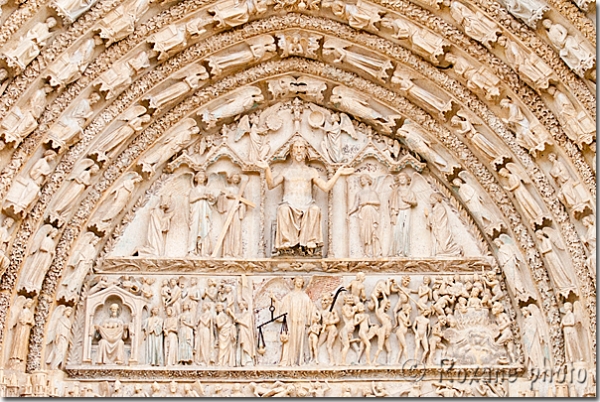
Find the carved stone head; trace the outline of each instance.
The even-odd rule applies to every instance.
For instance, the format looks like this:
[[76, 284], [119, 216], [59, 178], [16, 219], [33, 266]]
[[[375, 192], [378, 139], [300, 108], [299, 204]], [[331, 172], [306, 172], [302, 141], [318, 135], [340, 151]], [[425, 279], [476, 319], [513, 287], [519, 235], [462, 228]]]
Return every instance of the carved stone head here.
[[407, 173], [401, 172], [396, 177], [397, 183], [401, 185], [410, 185], [411, 181], [410, 175], [409, 177]]
[[119, 305], [115, 303], [114, 303], [109, 307], [112, 318], [118, 316], [119, 309]]
[[241, 181], [241, 176], [238, 174], [236, 173], [232, 175], [229, 180], [231, 184], [236, 185], [238, 185]]
[[197, 172], [194, 177], [194, 180], [197, 185], [201, 185], [206, 183], [207, 179], [206, 173], [205, 172], [201, 170], [202, 171]]
[[365, 174], [364, 174], [360, 176], [360, 182], [361, 186], [366, 187], [364, 186], [370, 185], [368, 186], [372, 185], [372, 179], [369, 175]]
[[96, 104], [99, 100], [100, 102], [101, 96], [96, 92], [94, 92], [89, 96], [88, 101], [90, 104], [91, 105]]
[[50, 29], [56, 26], [57, 24], [57, 22], [55, 18], [51, 17], [48, 17], [45, 22], [49, 29]]
[[442, 201], [442, 196], [438, 193], [432, 193], [430, 196], [430, 202], [432, 206], [436, 205], [437, 203], [441, 203]]
[[14, 219], [10, 217], [6, 217], [3, 222], [2, 225], [2, 226], [6, 228], [10, 228], [14, 223]]
[[564, 306], [565, 313], [568, 313], [573, 311], [573, 307], [572, 303], [568, 302], [565, 302], [563, 308]]
[[305, 161], [308, 155], [308, 151], [306, 142], [303, 139], [299, 138], [292, 143], [290, 151], [292, 157], [294, 161], [300, 162]]
[[302, 289], [304, 285], [304, 279], [300, 276], [296, 276], [293, 280], [294, 285], [296, 289]]

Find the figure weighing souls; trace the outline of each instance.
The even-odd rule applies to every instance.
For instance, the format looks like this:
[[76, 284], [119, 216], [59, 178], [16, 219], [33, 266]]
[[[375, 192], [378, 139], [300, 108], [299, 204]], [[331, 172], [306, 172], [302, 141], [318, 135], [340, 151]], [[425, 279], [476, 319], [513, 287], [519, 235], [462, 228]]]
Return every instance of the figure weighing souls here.
[[368, 257], [376, 257], [381, 256], [381, 245], [379, 237], [379, 209], [381, 204], [378, 193], [373, 187], [373, 179], [367, 174], [360, 175], [360, 182], [362, 189], [357, 193], [354, 205], [348, 213], [348, 217], [357, 212], [360, 222], [359, 236], [363, 244], [364, 250], [364, 254]]
[[294, 290], [284, 296], [281, 301], [277, 300], [272, 295], [271, 299], [276, 307], [276, 315], [287, 313], [286, 320], [288, 327], [288, 331], [287, 336], [282, 336], [282, 352], [280, 362], [280, 366], [296, 366], [304, 364], [305, 360], [305, 349], [308, 344], [307, 329], [310, 326], [311, 318], [317, 310], [315, 305], [308, 295], [303, 289], [305, 280], [301, 277], [294, 277]]
[[144, 328], [146, 339], [146, 363], [155, 366], [164, 366], [164, 353], [163, 344], [164, 340], [163, 331], [163, 320], [159, 315], [159, 311], [158, 307], [153, 307], [151, 310], [151, 314], [146, 323]]
[[98, 344], [98, 364], [124, 364], [125, 360], [125, 345], [124, 341], [127, 337], [128, 331], [128, 327], [119, 316], [120, 306], [116, 303], [110, 305], [110, 316], [99, 325], [94, 326], [95, 330], [99, 332], [101, 338]]
[[389, 201], [390, 219], [393, 226], [393, 237], [391, 251], [391, 256], [408, 256], [410, 251], [410, 239], [409, 235], [410, 229], [410, 217], [412, 209], [416, 207], [417, 201], [415, 193], [410, 189], [411, 179], [406, 173], [401, 172], [394, 178], [394, 182], [391, 186], [392, 190]]
[[270, 190], [283, 184], [283, 199], [277, 210], [277, 227], [275, 241], [275, 247], [278, 251], [300, 246], [314, 252], [323, 243], [323, 237], [321, 223], [321, 210], [316, 204], [312, 192], [313, 183], [324, 192], [329, 192], [341, 175], [349, 175], [355, 171], [351, 168], [340, 168], [328, 182], [324, 181], [320, 176], [317, 170], [306, 165], [307, 151], [307, 145], [303, 139], [297, 139], [291, 146], [290, 152], [292, 157], [292, 163], [280, 174], [274, 177], [269, 166], [266, 162], [256, 163], [260, 168], [264, 169], [267, 186]]
[[215, 195], [211, 193], [207, 185], [207, 177], [205, 171], [199, 171], [194, 178], [194, 185], [189, 194], [190, 210], [190, 228], [188, 250], [188, 254], [192, 255], [207, 256], [212, 252], [211, 238], [210, 238], [212, 226], [212, 212], [211, 205], [215, 203], [216, 199]]
[[454, 257], [462, 255], [463, 252], [461, 247], [455, 243], [446, 209], [442, 202], [442, 196], [436, 192], [430, 195], [431, 211], [425, 210], [425, 215], [427, 219], [427, 223], [432, 235], [433, 245], [433, 255], [445, 257]]

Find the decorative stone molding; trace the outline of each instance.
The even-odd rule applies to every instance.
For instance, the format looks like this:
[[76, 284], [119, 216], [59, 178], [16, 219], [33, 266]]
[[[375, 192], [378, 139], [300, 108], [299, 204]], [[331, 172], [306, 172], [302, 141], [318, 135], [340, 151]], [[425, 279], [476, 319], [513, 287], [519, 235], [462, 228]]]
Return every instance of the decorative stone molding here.
[[[245, 2], [238, 6], [218, 0], [165, 3], [100, 1], [83, 5], [61, 0], [45, 4], [33, 0], [19, 7], [6, 6], [0, 29], [0, 52], [7, 57], [0, 83], [0, 195], [3, 201], [0, 228], [0, 324], [3, 348], [0, 396], [136, 396], [165, 395], [346, 396], [591, 395], [595, 379], [569, 387], [540, 385], [533, 391], [525, 379], [527, 370], [547, 364], [591, 372], [595, 358], [595, 90], [594, 55], [580, 45], [595, 44], [594, 29], [583, 15], [588, 3], [531, 0], [518, 9], [509, 1], [374, 1]], [[517, 381], [459, 387], [434, 379], [450, 371], [433, 366], [449, 355], [457, 365], [469, 365], [476, 338], [460, 335], [476, 315], [496, 372], [519, 377]], [[202, 370], [193, 366], [208, 354], [189, 339], [201, 339], [197, 310], [203, 308], [220, 340]], [[394, 367], [389, 356], [403, 354], [402, 320], [412, 323], [406, 339], [425, 363], [423, 367]], [[310, 185], [310, 206], [298, 209], [282, 182], [292, 177]], [[216, 294], [195, 299], [194, 286], [211, 294], [205, 275], [223, 281]], [[326, 363], [348, 355], [362, 366], [333, 369]], [[230, 384], [240, 372], [270, 381]], [[150, 364], [153, 384], [130, 364]], [[354, 297], [333, 308], [342, 289], [342, 284]], [[226, 371], [209, 366], [245, 366], [257, 358], [261, 365]], [[398, 377], [422, 378], [415, 383], [389, 381], [390, 369]], [[328, 286], [332, 298], [315, 299], [316, 287]], [[216, 378], [203, 385], [190, 376], [210, 374]], [[297, 328], [306, 336], [306, 351], [298, 348]], [[312, 305], [320, 306], [298, 326], [299, 311], [313, 312]], [[262, 342], [244, 328], [267, 334]], [[123, 384], [96, 380], [127, 377]], [[265, 310], [253, 319], [255, 302]], [[159, 283], [166, 274], [173, 277], [165, 286]], [[310, 361], [311, 367], [285, 368]], [[173, 374], [183, 381], [165, 383]], [[292, 168], [308, 176], [290, 175]], [[416, 285], [403, 285], [412, 276]]]

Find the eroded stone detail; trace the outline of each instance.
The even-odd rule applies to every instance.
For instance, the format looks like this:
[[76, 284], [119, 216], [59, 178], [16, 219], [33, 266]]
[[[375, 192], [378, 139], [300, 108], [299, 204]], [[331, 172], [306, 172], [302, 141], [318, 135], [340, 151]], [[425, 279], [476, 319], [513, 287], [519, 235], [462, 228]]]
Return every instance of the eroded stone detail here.
[[[23, 28], [24, 41], [3, 47], [8, 70], [0, 91], [7, 91], [2, 112], [3, 215], [0, 262], [4, 290], [19, 293], [3, 296], [5, 357], [0, 393], [9, 396], [260, 395], [264, 396], [529, 395], [589, 395], [594, 381], [569, 389], [558, 386], [531, 391], [525, 385], [481, 380], [471, 387], [433, 381], [438, 355], [465, 360], [455, 347], [465, 338], [452, 319], [462, 314], [489, 330], [492, 344], [501, 351], [495, 371], [539, 365], [544, 359], [592, 370], [594, 322], [595, 233], [592, 181], [580, 158], [595, 162], [593, 118], [578, 83], [552, 54], [509, 24], [496, 4], [435, 2], [425, 4], [464, 22], [463, 32], [503, 60], [542, 96], [534, 95], [507, 66], [463, 35], [417, 6], [400, 4], [319, 2], [204, 4], [176, 7], [153, 19], [154, 5], [143, 0], [119, 5], [107, 15], [111, 2], [78, 4], [56, 0], [52, 5], [69, 28], [53, 26], [51, 18], [35, 19]], [[290, 310], [286, 334], [275, 340], [282, 367], [252, 369], [266, 350], [250, 341], [259, 330], [252, 318], [253, 297], [238, 288], [283, 278], [295, 289], [272, 298], [275, 315]], [[549, 41], [570, 68], [591, 86], [593, 58], [573, 45], [573, 27], [554, 8], [543, 23]], [[311, 206], [280, 208], [281, 216], [266, 216], [290, 195], [267, 183], [292, 159], [307, 168], [298, 188], [322, 184], [322, 190], [300, 192]], [[388, 373], [407, 373], [403, 367], [380, 370], [371, 364], [403, 360], [409, 342], [429, 376], [411, 385], [386, 381]], [[337, 370], [288, 370], [289, 364], [327, 365], [337, 359], [337, 349], [345, 360], [366, 366], [347, 370], [365, 381], [342, 381]], [[355, 299], [336, 311], [336, 289], [313, 300], [311, 285], [343, 282]], [[504, 4], [510, 13], [531, 26], [538, 26], [547, 7], [534, 14], [531, 2], [520, 6]], [[199, 348], [194, 320], [203, 313], [204, 330], [213, 328], [214, 355]], [[154, 384], [141, 382], [133, 365], [151, 354]], [[93, 34], [77, 36], [104, 16], [100, 37], [119, 44], [107, 50]], [[190, 379], [199, 360], [213, 379], [203, 385]], [[277, 7], [326, 17], [271, 16]], [[297, 56], [324, 61], [355, 72], [368, 80], [322, 64], [306, 63]], [[224, 285], [215, 290], [206, 280], [215, 273], [227, 273]], [[495, 277], [496, 260], [488, 258], [484, 242], [491, 243], [504, 277]], [[431, 242], [425, 254], [409, 235], [414, 231]], [[447, 281], [433, 280], [422, 272], [459, 273]], [[126, 373], [132, 378], [110, 384], [93, 380]], [[477, 193], [483, 189], [500, 201], [491, 209]], [[15, 25], [21, 10], [0, 31], [0, 44]], [[158, 282], [166, 263], [174, 273], [165, 286]], [[521, 329], [548, 322], [548, 332], [534, 333]], [[358, 33], [325, 19], [331, 16], [367, 33]], [[391, 314], [395, 293], [408, 304]], [[458, 297], [439, 289], [462, 287], [470, 290]], [[475, 92], [475, 96], [428, 62], [444, 70]], [[565, 128], [566, 137], [542, 102], [548, 104]], [[143, 233], [134, 246], [124, 246], [134, 231]], [[94, 339], [72, 343], [69, 339], [78, 332]], [[115, 56], [126, 56], [111, 70], [105, 69]], [[220, 37], [203, 34], [238, 27]], [[183, 380], [164, 382], [168, 373], [175, 373]], [[218, 370], [227, 365], [239, 366], [239, 372]], [[62, 369], [82, 382], [63, 379]], [[292, 280], [291, 271], [302, 272], [303, 279]], [[274, 381], [257, 381], [266, 372]], [[245, 377], [241, 383], [220, 380]], [[428, 61], [408, 56], [411, 50]], [[505, 130], [498, 114], [516, 136]], [[487, 309], [487, 320], [475, 313]], [[22, 8], [29, 13], [36, 3]]]

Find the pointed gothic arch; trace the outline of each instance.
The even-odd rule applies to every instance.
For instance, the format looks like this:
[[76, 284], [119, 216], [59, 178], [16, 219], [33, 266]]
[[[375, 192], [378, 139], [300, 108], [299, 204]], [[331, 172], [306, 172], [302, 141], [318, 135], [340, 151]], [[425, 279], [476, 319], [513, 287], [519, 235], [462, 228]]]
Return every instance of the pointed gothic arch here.
[[[446, 200], [466, 212], [475, 237], [484, 241], [495, 259], [490, 267], [502, 272], [507, 263], [495, 239], [511, 238], [536, 289], [535, 297], [520, 299], [509, 284], [506, 307], [510, 317], [521, 364], [527, 361], [532, 347], [522, 327], [535, 308], [543, 314], [554, 368], [570, 363], [586, 370], [595, 365], [595, 233], [595, 115], [595, 59], [586, 46], [595, 46], [594, 31], [582, 10], [567, 2], [554, 2], [543, 8], [548, 24], [538, 15], [515, 12], [505, 1], [489, 5], [478, 2], [343, 2], [246, 2], [239, 10], [225, 2], [181, 2], [156, 5], [138, 1], [119, 5], [101, 1], [72, 19], [63, 9], [72, 3], [56, 1], [57, 9], [28, 2], [7, 16], [0, 31], [1, 52], [7, 73], [0, 102], [0, 136], [6, 145], [1, 152], [0, 193], [5, 224], [6, 271], [2, 277], [0, 314], [5, 330], [12, 331], [15, 325], [10, 319], [23, 296], [36, 298], [35, 322], [28, 340], [28, 354], [13, 364], [6, 358], [5, 369], [33, 373], [45, 368], [46, 326], [56, 305], [66, 304], [57, 298], [58, 285], [81, 251], [80, 239], [87, 230], [99, 238], [84, 257], [98, 268], [150, 195], [147, 190], [170, 173], [166, 167], [188, 146], [170, 148], [173, 155], [163, 154], [158, 146], [181, 127], [185, 139], [211, 137], [226, 124], [238, 124], [244, 116], [261, 112], [278, 102], [301, 99], [369, 126], [372, 131], [399, 143], [432, 174]], [[499, 224], [486, 227], [476, 206], [459, 193], [456, 178], [474, 187], [481, 199], [499, 215]], [[102, 205], [113, 200], [115, 186], [129, 180], [123, 211], [111, 211], [103, 229], [93, 225], [94, 216], [107, 213]], [[557, 326], [573, 306], [582, 355], [574, 358], [570, 336]], [[48, 270], [32, 292], [21, 286], [35, 266]], [[119, 6], [137, 19], [135, 33], [118, 24]], [[551, 23], [560, 25], [573, 39], [558, 50]], [[49, 24], [36, 7], [57, 10], [58, 25]], [[149, 169], [139, 164], [151, 153], [155, 161]], [[570, 276], [576, 290], [566, 290], [564, 275]], [[22, 34], [40, 41], [15, 41]], [[577, 395], [585, 392], [582, 385], [571, 389]], [[57, 228], [58, 236], [48, 237], [51, 227]], [[31, 58], [20, 50], [34, 52]]]

